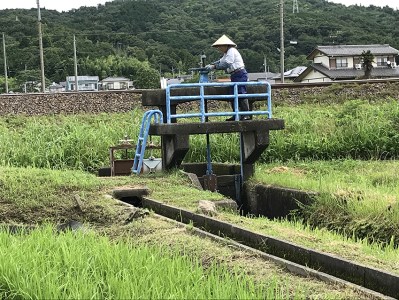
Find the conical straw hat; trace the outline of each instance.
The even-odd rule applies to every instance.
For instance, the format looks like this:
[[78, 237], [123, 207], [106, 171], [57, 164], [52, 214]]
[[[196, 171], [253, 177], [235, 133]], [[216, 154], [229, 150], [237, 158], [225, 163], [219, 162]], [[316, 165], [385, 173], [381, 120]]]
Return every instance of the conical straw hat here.
[[230, 45], [236, 47], [237, 45], [225, 35], [223, 35], [223, 36], [219, 38], [216, 42], [212, 44], [212, 47], [215, 47], [225, 45]]

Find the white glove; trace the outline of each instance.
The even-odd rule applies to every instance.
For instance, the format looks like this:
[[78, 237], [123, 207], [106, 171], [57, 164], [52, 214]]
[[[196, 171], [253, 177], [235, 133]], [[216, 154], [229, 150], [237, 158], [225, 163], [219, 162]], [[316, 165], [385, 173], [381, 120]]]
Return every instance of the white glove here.
[[206, 69], [210, 71], [214, 69], [215, 69], [215, 65], [211, 64], [209, 64], [205, 66]]

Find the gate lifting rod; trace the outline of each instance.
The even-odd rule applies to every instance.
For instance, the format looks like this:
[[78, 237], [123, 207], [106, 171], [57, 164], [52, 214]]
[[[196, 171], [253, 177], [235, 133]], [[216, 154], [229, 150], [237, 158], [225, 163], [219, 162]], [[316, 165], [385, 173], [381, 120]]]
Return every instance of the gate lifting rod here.
[[[207, 146], [206, 149], [207, 155], [206, 153], [207, 159], [207, 168], [205, 180], [204, 182], [208, 190], [212, 191], [216, 191], [217, 187], [217, 178], [215, 174], [213, 174], [211, 159], [211, 157], [210, 138], [208, 132], [206, 135], [206, 142]], [[202, 55], [201, 56], [201, 63], [202, 67], [200, 68], [193, 68], [189, 70], [192, 71], [198, 71], [200, 76], [199, 79], [199, 83], [208, 83], [209, 81], [208, 73], [211, 71], [203, 66], [205, 66], [205, 62], [204, 60], [206, 56], [204, 54]], [[208, 112], [207, 107], [207, 101], [205, 101], [205, 112]], [[208, 122], [208, 117], [206, 117], [204, 121]]]

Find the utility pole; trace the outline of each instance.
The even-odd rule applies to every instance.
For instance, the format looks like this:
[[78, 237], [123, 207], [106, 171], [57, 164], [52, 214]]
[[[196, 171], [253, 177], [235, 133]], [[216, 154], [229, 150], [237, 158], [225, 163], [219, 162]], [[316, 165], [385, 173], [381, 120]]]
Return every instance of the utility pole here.
[[40, 7], [39, 0], [37, 0], [38, 16], [38, 24], [39, 42], [40, 59], [41, 69], [41, 77], [42, 91], [44, 94], [45, 90], [45, 83], [44, 66], [43, 47], [42, 37], [41, 20]]
[[264, 54], [264, 64], [263, 62], [264, 69], [265, 74], [267, 72], [266, 61], [266, 57]]
[[5, 41], [5, 35], [4, 33], [2, 34], [3, 40], [3, 46], [4, 62], [4, 67], [5, 83], [5, 90], [8, 95], [8, 83], [7, 66], [6, 52]]
[[76, 46], [76, 37], [74, 34], [73, 39], [74, 56], [74, 65], [75, 81], [75, 91], [78, 92], [78, 76], [77, 63]]
[[298, 14], [299, 12], [298, 0], [293, 0], [293, 13], [297, 12]]
[[266, 55], [264, 55], [264, 66], [265, 78], [267, 81], [267, 66]]
[[280, 65], [281, 79], [281, 83], [284, 83], [284, 0], [280, 0]]

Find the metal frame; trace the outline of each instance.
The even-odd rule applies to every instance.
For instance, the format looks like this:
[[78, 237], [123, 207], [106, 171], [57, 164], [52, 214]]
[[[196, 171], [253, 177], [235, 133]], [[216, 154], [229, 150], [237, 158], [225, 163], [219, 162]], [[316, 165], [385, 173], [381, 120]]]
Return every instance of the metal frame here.
[[[268, 119], [272, 117], [271, 90], [271, 85], [267, 82], [228, 82], [226, 83], [195, 83], [175, 84], [169, 85], [166, 89], [166, 111], [167, 115], [166, 117], [167, 123], [172, 123], [172, 119], [199, 117], [202, 123], [207, 122], [207, 117], [222, 116], [234, 116], [236, 121], [239, 121], [241, 115], [267, 115]], [[249, 99], [254, 98], [265, 98], [267, 109], [262, 111], [239, 111], [239, 107], [238, 102], [240, 98], [245, 98]], [[200, 112], [196, 113], [176, 114], [171, 114], [171, 109], [172, 103], [184, 102], [200, 100]], [[207, 112], [206, 107], [206, 100], [234, 100], [234, 112]], [[224, 95], [205, 95], [205, 87], [233, 87], [234, 91], [234, 94]], [[192, 96], [172, 96], [171, 90], [182, 88], [191, 88], [199, 88], [199, 94]], [[248, 86], [265, 86], [265, 93], [256, 93], [238, 94], [238, 87], [243, 85]]]
[[[110, 158], [111, 176], [123, 175], [127, 175], [130, 174], [132, 166], [133, 166], [133, 159], [129, 159], [128, 157], [128, 153], [127, 152], [134, 149], [135, 147], [136, 146], [129, 143], [125, 143], [127, 144], [122, 144], [114, 146], [111, 146], [109, 149]], [[125, 151], [125, 159], [115, 159], [115, 152], [118, 151]]]

